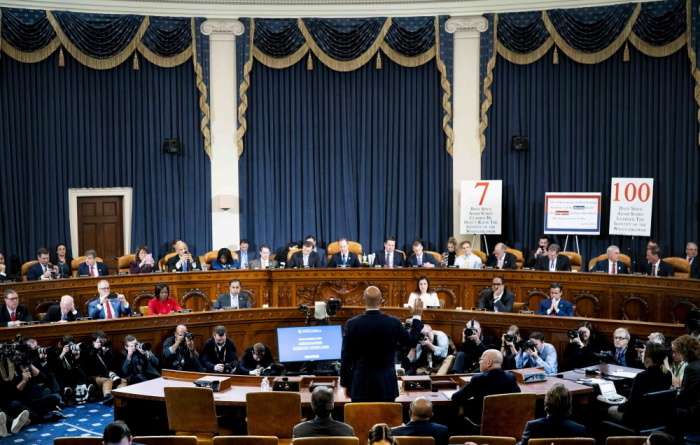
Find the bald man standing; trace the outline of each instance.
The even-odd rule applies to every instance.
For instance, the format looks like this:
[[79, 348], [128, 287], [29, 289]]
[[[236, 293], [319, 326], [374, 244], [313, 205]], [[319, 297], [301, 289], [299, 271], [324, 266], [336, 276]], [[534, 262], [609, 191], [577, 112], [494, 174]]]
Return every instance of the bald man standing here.
[[426, 397], [419, 397], [410, 404], [409, 413], [410, 421], [402, 426], [392, 428], [393, 436], [411, 436], [434, 437], [435, 441], [435, 445], [447, 445], [449, 441], [449, 435], [447, 427], [429, 420], [433, 417], [433, 405]]

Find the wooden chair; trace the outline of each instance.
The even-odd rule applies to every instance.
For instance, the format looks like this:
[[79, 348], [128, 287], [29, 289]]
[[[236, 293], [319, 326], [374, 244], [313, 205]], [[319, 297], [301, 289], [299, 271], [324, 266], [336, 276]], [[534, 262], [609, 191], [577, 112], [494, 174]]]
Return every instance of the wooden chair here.
[[463, 444], [466, 442], [473, 442], [479, 445], [515, 445], [516, 441], [515, 438], [510, 437], [496, 436], [452, 436], [449, 440], [449, 444]]
[[64, 437], [60, 438], [54, 438], [53, 441], [54, 445], [102, 445], [102, 437]]
[[611, 436], [606, 439], [606, 445], [644, 445], [646, 442], [648, 436]]
[[286, 260], [288, 264], [293, 254], [302, 250], [301, 248], [297, 249], [294, 249], [290, 250], [287, 254], [287, 258]]
[[[513, 394], [505, 394], [486, 396], [483, 403], [483, 413], [481, 427], [481, 436], [502, 436], [511, 437], [520, 440], [526, 423], [535, 419], [536, 398], [536, 394], [520, 393]], [[508, 413], [508, 421], [503, 423], [503, 417], [504, 413]]]
[[196, 436], [140, 436], [136, 437], [133, 437], [132, 442], [145, 445], [196, 445], [198, 444]]
[[118, 272], [125, 272], [129, 273], [130, 271], [130, 262], [135, 261], [136, 255], [134, 254], [127, 254], [129, 255], [125, 255], [118, 258], [118, 262], [117, 269], [118, 267]]
[[[348, 241], [348, 251], [357, 254], [362, 259], [363, 249], [360, 243], [353, 241]], [[327, 261], [330, 261], [331, 257], [335, 254], [340, 252], [338, 245], [338, 242], [332, 242], [327, 247]]]
[[344, 406], [344, 422], [354, 428], [355, 434], [359, 439], [360, 443], [367, 443], [370, 429], [376, 424], [381, 423], [385, 423], [390, 427], [399, 426], [403, 424], [402, 407], [400, 403], [388, 403], [349, 403]]
[[531, 439], [527, 442], [532, 445], [595, 445], [595, 439], [591, 438], [540, 438], [538, 439]]
[[570, 260], [572, 271], [576, 271], [580, 272], [582, 269], [582, 256], [576, 252], [566, 251], [561, 251], [560, 254], [567, 256]]
[[676, 277], [688, 278], [690, 274], [690, 264], [685, 258], [675, 257], [666, 257], [661, 260], [671, 265], [674, 269]]
[[516, 263], [519, 269], [523, 267], [524, 261], [523, 253], [520, 250], [508, 248], [507, 250], [506, 248], [506, 252], [514, 254], [516, 258]]
[[278, 445], [278, 441], [277, 437], [273, 436], [219, 436], [214, 438], [213, 445]]
[[309, 438], [298, 438], [293, 441], [293, 445], [359, 445], [359, 439], [356, 437], [311, 437]]
[[397, 445], [434, 445], [436, 440], [432, 437], [420, 436], [394, 436], [395, 441]]
[[166, 254], [166, 255], [158, 261], [158, 269], [161, 270], [168, 272], [167, 267], [168, 260], [177, 254], [177, 253], [174, 252]]
[[438, 265], [440, 265], [442, 260], [442, 256], [440, 253], [433, 251], [425, 251], [426, 254], [432, 255], [435, 259]]
[[299, 393], [285, 392], [252, 392], [246, 394], [246, 402], [248, 431], [249, 435], [277, 436], [280, 444], [291, 444], [294, 426], [301, 422], [301, 399]]
[[[72, 275], [73, 277], [77, 277], [78, 269], [78, 268], [80, 264], [85, 262], [86, 257], [84, 256], [79, 256], [81, 257], [74, 258], [71, 263]], [[94, 257], [97, 262], [104, 262], [102, 258], [98, 257]]]
[[27, 281], [27, 273], [29, 268], [34, 265], [38, 263], [38, 260], [35, 260], [24, 263], [21, 267], [21, 271], [22, 281]]
[[[588, 272], [594, 267], [597, 262], [608, 258], [607, 253], [605, 253], [589, 260], [588, 265]], [[624, 254], [620, 254], [619, 260], [627, 265], [630, 272], [634, 272], [631, 269], [631, 261], [630, 257]]]
[[164, 387], [166, 409], [169, 427], [176, 435], [197, 436], [197, 443], [211, 444], [214, 437], [219, 434], [219, 429], [214, 400], [213, 391], [208, 388], [186, 387]]
[[482, 267], [485, 266], [485, 265], [487, 261], [487, 257], [488, 257], [486, 253], [481, 251], [476, 250], [472, 250], [472, 253], [476, 255], [480, 258], [482, 263]]

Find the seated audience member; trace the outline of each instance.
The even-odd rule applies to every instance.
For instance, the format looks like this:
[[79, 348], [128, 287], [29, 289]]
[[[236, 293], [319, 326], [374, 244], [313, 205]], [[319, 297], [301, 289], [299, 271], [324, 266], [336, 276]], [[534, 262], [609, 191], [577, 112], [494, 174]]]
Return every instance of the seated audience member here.
[[475, 320], [472, 320], [465, 325], [467, 326], [462, 333], [462, 341], [460, 350], [455, 356], [452, 372], [458, 374], [476, 372], [479, 368], [479, 360], [483, 352], [489, 349], [494, 349], [496, 346], [496, 341], [489, 335], [483, 334], [479, 322]]
[[433, 292], [430, 292], [430, 285], [429, 278], [422, 274], [417, 280], [415, 292], [414, 290], [409, 297], [408, 306], [412, 308], [415, 306], [415, 302], [418, 297], [422, 300], [424, 308], [434, 307], [435, 308], [440, 308], [440, 303], [437, 294]]
[[494, 349], [489, 349], [484, 352], [479, 363], [481, 373], [473, 376], [468, 384], [453, 394], [451, 399], [453, 404], [464, 407], [464, 415], [468, 423], [466, 427], [468, 432], [478, 434], [478, 426], [482, 423], [483, 405], [483, 400], [486, 396], [510, 393], [520, 393], [521, 391], [514, 374], [502, 370], [503, 356], [500, 352]]
[[72, 277], [72, 266], [71, 264], [73, 259], [71, 255], [67, 253], [67, 247], [65, 243], [60, 243], [56, 246], [54, 254], [50, 257], [50, 263], [54, 265], [57, 269], [57, 278], [68, 278]]
[[628, 266], [624, 262], [620, 261], [620, 248], [614, 245], [610, 245], [607, 250], [607, 254], [608, 258], [598, 261], [590, 271], [591, 272], [603, 272], [611, 274], [629, 274]]
[[644, 405], [643, 396], [648, 393], [666, 390], [671, 387], [671, 374], [663, 365], [666, 355], [664, 345], [652, 342], [647, 342], [644, 357], [644, 365], [646, 369], [635, 376], [633, 380], [629, 398], [625, 398], [621, 404], [609, 408], [608, 414], [614, 421], [633, 426], [641, 426], [638, 422], [648, 418], [648, 412], [651, 407]]
[[235, 252], [237, 254], [241, 270], [249, 268], [249, 263], [253, 260], [257, 258], [256, 252], [249, 251], [250, 242], [246, 238], [241, 239], [239, 244], [240, 246], [239, 250]]
[[450, 344], [449, 337], [443, 332], [435, 330], [425, 323], [421, 331], [424, 337], [415, 347], [410, 349], [407, 356], [410, 365], [406, 372], [409, 375], [435, 375], [448, 355]]
[[260, 257], [250, 261], [249, 264], [249, 269], [261, 269], [276, 268], [279, 266], [279, 262], [275, 260], [270, 260], [270, 248], [267, 244], [263, 244], [260, 248], [260, 252], [259, 253]]
[[503, 243], [498, 243], [495, 247], [492, 253], [487, 258], [486, 266], [497, 269], [517, 269], [516, 255], [506, 251], [508, 247]]
[[677, 389], [681, 387], [681, 382], [682, 384], [685, 368], [688, 363], [681, 359], [681, 357], [678, 352], [672, 346], [671, 357], [672, 361], [664, 363], [668, 368], [672, 374], [672, 383], [673, 387]]
[[349, 251], [349, 244], [347, 238], [338, 238], [337, 242], [338, 244], [339, 252], [333, 255], [328, 263], [328, 268], [337, 267], [362, 267], [361, 261], [357, 254]]
[[194, 334], [188, 334], [186, 325], [178, 325], [175, 330], [174, 336], [166, 339], [163, 344], [163, 363], [162, 368], [198, 372], [204, 372], [204, 369], [199, 359], [199, 354], [196, 349], [194, 342]]
[[306, 237], [305, 241], [313, 243], [313, 247], [312, 251], [316, 253], [319, 257], [320, 263], [320, 267], [326, 267], [326, 261], [327, 255], [325, 250], [319, 247], [316, 239], [312, 234]]
[[492, 284], [491, 289], [484, 291], [479, 305], [479, 309], [484, 309], [488, 311], [501, 312], [512, 312], [513, 304], [516, 296], [510, 291], [505, 288], [505, 281], [503, 277], [499, 276], [495, 276], [492, 280]]
[[279, 264], [280, 262], [280, 267], [284, 267], [286, 265], [289, 252], [298, 249], [298, 244], [292, 241], [288, 243], [285, 247], [276, 254], [276, 259], [277, 257]]
[[160, 377], [161, 375], [158, 370], [159, 366], [159, 360], [150, 350], [151, 345], [148, 343], [140, 344], [133, 335], [127, 335], [124, 339], [125, 350], [122, 352], [123, 362], [121, 375], [125, 377], [129, 385], [131, 385]]
[[102, 393], [102, 404], [110, 406], [113, 402], [113, 396], [110, 394], [113, 388], [122, 388], [127, 386], [127, 381], [119, 375], [122, 367], [119, 359], [115, 353], [111, 342], [107, 340], [107, 334], [103, 331], [95, 331], [92, 336], [92, 347], [87, 349], [87, 356], [85, 366], [88, 382], [92, 383]]
[[85, 252], [85, 262], [79, 264], [77, 276], [82, 277], [91, 276], [89, 277], [105, 276], [109, 275], [107, 265], [101, 262], [97, 261], [97, 252], [94, 250], [89, 250]]
[[350, 426], [342, 422], [334, 420], [331, 416], [334, 406], [334, 392], [332, 388], [323, 386], [318, 386], [312, 391], [311, 402], [312, 409], [316, 417], [313, 419], [300, 423], [293, 428], [293, 439], [309, 437], [354, 437], [354, 429]]
[[435, 445], [447, 445], [449, 440], [449, 435], [447, 427], [429, 420], [433, 417], [433, 405], [426, 397], [418, 397], [410, 404], [409, 411], [409, 415], [410, 421], [404, 425], [392, 428], [392, 432], [395, 437], [405, 436], [432, 437], [435, 439]]
[[302, 249], [303, 250], [293, 253], [287, 266], [289, 268], [301, 268], [308, 267], [317, 268], [322, 267], [321, 260], [319, 254], [313, 251], [315, 245], [310, 241], [306, 241], [303, 245]]
[[408, 266], [413, 267], [424, 267], [426, 268], [441, 267], [437, 261], [432, 254], [428, 254], [424, 252], [424, 245], [422, 239], [416, 238], [413, 242], [413, 254], [409, 257], [407, 262]]
[[368, 440], [368, 445], [396, 445], [393, 433], [390, 427], [386, 424], [375, 424], [370, 430]]
[[26, 410], [21, 412], [15, 419], [9, 416], [4, 412], [0, 409], [0, 438], [4, 438], [11, 434], [17, 434], [22, 428], [30, 423], [29, 416], [29, 411]]
[[244, 309], [253, 307], [252, 303], [249, 299], [248, 295], [240, 293], [241, 289], [241, 282], [237, 279], [232, 279], [229, 283], [229, 293], [222, 294], [218, 296], [212, 307], [212, 310], [219, 310], [228, 308], [231, 309]]
[[402, 253], [395, 251], [396, 241], [394, 237], [385, 237], [384, 242], [384, 249], [375, 253], [373, 265], [388, 268], [404, 267], [404, 257]]
[[232, 340], [227, 338], [227, 331], [224, 326], [220, 325], [214, 328], [213, 337], [208, 339], [205, 343], [201, 358], [203, 364], [208, 372], [226, 373], [230, 374], [235, 373], [239, 365], [236, 347]]
[[49, 263], [50, 253], [48, 249], [42, 247], [37, 250], [37, 257], [38, 263], [35, 264], [29, 267], [27, 271], [27, 281], [44, 280], [50, 279], [58, 277], [58, 268]]
[[683, 335], [672, 342], [672, 351], [674, 351], [680, 356], [681, 360], [687, 362], [687, 366], [685, 367], [683, 379], [676, 400], [676, 418], [678, 427], [676, 429], [686, 432], [697, 432], [700, 418], [700, 340], [694, 338], [688, 335]]
[[53, 305], [49, 307], [42, 321], [43, 322], [61, 322], [76, 321], [76, 319], [81, 317], [80, 310], [75, 306], [73, 297], [69, 295], [61, 296], [60, 305]]
[[148, 246], [144, 245], [139, 245], [136, 249], [136, 259], [130, 263], [130, 274], [141, 274], [150, 273], [154, 272], [155, 268], [155, 262], [152, 255], [149, 251]]
[[260, 342], [254, 345], [246, 348], [239, 363], [239, 373], [245, 375], [253, 375], [257, 376], [266, 375], [281, 375], [285, 366], [273, 362], [273, 356], [269, 347]]
[[693, 242], [688, 242], [685, 251], [686, 255], [686, 259], [690, 265], [690, 271], [689, 278], [700, 278], [700, 259], [698, 259], [698, 245]]
[[0, 392], [4, 395], [0, 399], [0, 406], [7, 415], [16, 418], [27, 418], [23, 411], [28, 411], [29, 421], [34, 424], [53, 421], [65, 417], [58, 407], [61, 401], [60, 395], [54, 394], [48, 394], [40, 389], [40, 384], [46, 379], [37, 368], [30, 362], [24, 362], [15, 367], [12, 374], [8, 368], [7, 376], [0, 380]]
[[631, 338], [628, 330], [624, 328], [619, 328], [614, 331], [613, 337], [614, 343], [614, 347], [612, 351], [613, 357], [613, 364], [621, 366], [634, 367], [639, 367], [640, 365], [637, 360], [638, 356], [637, 352], [632, 348], [629, 347], [630, 338]]
[[573, 305], [562, 298], [563, 292], [563, 286], [559, 283], [554, 282], [550, 286], [550, 298], [542, 301], [540, 304], [536, 313], [540, 315], [566, 316], [567, 317], [573, 316]]
[[7, 289], [4, 293], [4, 304], [0, 305], [0, 327], [6, 327], [19, 326], [33, 320], [32, 319], [28, 307], [24, 305], [19, 305], [19, 297], [17, 293], [14, 289]]
[[647, 251], [647, 257], [648, 263], [645, 270], [646, 275], [654, 276], [671, 277], [675, 276], [675, 272], [673, 266], [660, 259], [662, 256], [660, 249], [649, 248]]
[[581, 323], [576, 331], [577, 335], [569, 339], [569, 343], [564, 351], [561, 370], [566, 371], [583, 368], [590, 366], [597, 365], [599, 361], [595, 354], [600, 352], [595, 340], [595, 336], [592, 325], [588, 320]]
[[94, 319], [106, 319], [119, 318], [124, 315], [128, 316], [132, 314], [132, 309], [123, 294], [110, 293], [110, 286], [109, 282], [105, 280], [98, 281], [98, 298], [92, 301], [88, 305], [88, 315]]
[[662, 431], [653, 431], [649, 436], [646, 441], [644, 445], [676, 445], [677, 443], [674, 437], [671, 435]]
[[168, 284], [164, 282], [158, 282], [155, 287], [155, 298], [151, 299], [148, 304], [148, 315], [161, 315], [170, 314], [182, 310], [181, 306], [175, 299], [171, 297], [170, 289]]
[[103, 431], [103, 445], [132, 445], [132, 435], [130, 429], [122, 420], [108, 424]]
[[221, 248], [217, 254], [217, 258], [212, 261], [211, 266], [212, 270], [221, 270], [238, 269], [240, 265], [238, 260], [233, 258], [231, 251], [227, 248]]
[[459, 255], [457, 252], [457, 241], [454, 237], [450, 237], [447, 242], [447, 250], [441, 254], [441, 267], [454, 267], [456, 259]]
[[470, 241], [465, 241], [461, 243], [462, 254], [455, 261], [455, 266], [459, 268], [472, 269], [482, 269], [482, 262], [481, 258], [472, 252], [472, 245]]
[[0, 282], [12, 281], [12, 277], [11, 276], [9, 267], [5, 264], [5, 259], [4, 255], [0, 252]]
[[521, 445], [528, 445], [529, 439], [542, 438], [560, 438], [589, 437], [585, 426], [574, 422], [568, 419], [572, 412], [572, 398], [568, 389], [562, 383], [555, 383], [547, 392], [545, 396], [544, 407], [547, 417], [527, 422], [522, 437]]
[[202, 270], [201, 262], [198, 256], [193, 253], [190, 253], [187, 244], [180, 240], [176, 245], [176, 250], [177, 254], [168, 260], [168, 270], [172, 272], [185, 272]]
[[551, 241], [548, 236], [542, 235], [539, 239], [537, 248], [528, 252], [527, 258], [525, 258], [524, 267], [535, 268], [536, 264], [540, 257], [547, 256], [547, 250]]
[[558, 244], [550, 244], [547, 250], [547, 255], [540, 256], [536, 263], [535, 270], [546, 271], [571, 271], [571, 265], [569, 257], [559, 253], [562, 250]]
[[539, 332], [532, 332], [529, 337], [531, 344], [516, 355], [516, 368], [520, 369], [534, 367], [544, 367], [546, 375], [552, 375], [557, 373], [558, 367], [557, 353], [553, 345], [544, 342], [544, 335]]
[[506, 333], [502, 335], [501, 342], [501, 347], [500, 351], [503, 357], [502, 369], [506, 370], [515, 369], [515, 357], [518, 352], [516, 345], [521, 341], [519, 327], [515, 325], [511, 325]]

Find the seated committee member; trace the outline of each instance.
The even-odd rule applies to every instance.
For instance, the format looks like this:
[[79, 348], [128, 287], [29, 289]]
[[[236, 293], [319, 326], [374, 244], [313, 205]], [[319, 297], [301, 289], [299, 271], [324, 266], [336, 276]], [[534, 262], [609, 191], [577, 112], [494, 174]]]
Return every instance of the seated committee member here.
[[253, 306], [247, 294], [241, 294], [241, 282], [237, 279], [232, 279], [229, 283], [230, 292], [218, 296], [212, 307], [212, 310], [231, 309], [241, 309], [252, 308]]
[[544, 335], [539, 332], [534, 332], [528, 337], [532, 344], [519, 352], [516, 356], [516, 368], [519, 369], [534, 367], [544, 367], [545, 373], [548, 375], [556, 374], [558, 367], [557, 353], [553, 345], [544, 342]]
[[563, 287], [561, 283], [555, 282], [550, 285], [550, 298], [542, 301], [539, 306], [536, 313], [540, 315], [566, 316], [567, 317], [573, 316], [573, 305], [562, 298], [563, 292], [562, 293]]
[[484, 292], [480, 302], [478, 308], [496, 312], [512, 312], [515, 296], [511, 291], [504, 288], [505, 282], [504, 277], [496, 276], [492, 280], [492, 285], [491, 289]]
[[339, 252], [333, 255], [328, 263], [328, 267], [362, 267], [362, 265], [358, 255], [349, 251], [349, 244], [347, 238], [338, 238], [337, 242], [338, 244]]
[[645, 271], [646, 275], [654, 276], [671, 277], [675, 276], [675, 272], [673, 266], [661, 259], [662, 254], [659, 248], [648, 248], [646, 257], [648, 262]]
[[542, 235], [538, 240], [538, 245], [537, 249], [532, 250], [528, 252], [527, 258], [525, 260], [524, 267], [535, 268], [538, 260], [541, 256], [547, 256], [547, 250], [551, 241], [548, 236]]
[[232, 340], [227, 338], [227, 329], [222, 325], [214, 327], [213, 337], [208, 339], [205, 343], [201, 357], [201, 361], [208, 372], [226, 373], [231, 374], [237, 371], [239, 364], [237, 357], [237, 352], [235, 344]]
[[686, 259], [690, 265], [690, 278], [700, 278], [700, 258], [698, 258], [698, 245], [693, 242], [688, 242], [685, 251], [686, 255]]
[[124, 359], [122, 366], [121, 374], [125, 377], [129, 385], [131, 385], [160, 377], [161, 375], [158, 370], [159, 366], [159, 360], [152, 352], [148, 343], [143, 344], [139, 343], [134, 335], [127, 335], [124, 339], [125, 350], [121, 352]]
[[79, 264], [78, 269], [77, 275], [80, 277], [91, 276], [89, 277], [105, 276], [110, 275], [106, 264], [96, 261], [97, 255], [96, 250], [89, 250], [85, 252], [85, 262]]
[[395, 251], [396, 241], [394, 237], [386, 237], [384, 240], [384, 249], [375, 253], [373, 266], [379, 266], [388, 268], [403, 267], [404, 265], [404, 257], [402, 253]]
[[27, 271], [27, 281], [44, 280], [55, 278], [58, 276], [58, 268], [50, 264], [49, 260], [50, 258], [50, 254], [48, 249], [42, 247], [37, 250], [37, 257], [38, 263], [35, 264], [29, 267]]
[[413, 241], [413, 253], [408, 259], [406, 264], [410, 267], [424, 267], [426, 268], [441, 267], [438, 262], [432, 254], [428, 254], [424, 252], [424, 246], [423, 242], [419, 237]]
[[164, 341], [162, 353], [163, 355], [163, 369], [171, 369], [198, 372], [205, 372], [205, 371], [199, 359], [199, 354], [196, 349], [194, 342], [194, 334], [188, 334], [186, 325], [178, 325], [175, 330], [174, 336], [168, 338]]
[[543, 255], [539, 257], [536, 263], [535, 269], [542, 271], [571, 271], [571, 265], [569, 257], [559, 253], [561, 249], [558, 244], [550, 244], [547, 250], [547, 255]]
[[455, 237], [450, 237], [447, 242], [447, 250], [441, 254], [441, 267], [456, 267], [455, 262], [459, 254], [457, 251], [457, 241]]
[[141, 274], [150, 273], [154, 272], [155, 268], [155, 262], [152, 255], [149, 251], [148, 246], [144, 245], [139, 245], [136, 249], [135, 261], [130, 262], [130, 274]]
[[293, 439], [311, 437], [354, 437], [354, 428], [342, 422], [332, 419], [331, 414], [334, 408], [334, 392], [332, 388], [324, 386], [318, 386], [312, 391], [311, 402], [311, 406], [316, 418], [297, 424], [293, 430]]
[[514, 254], [507, 252], [507, 246], [503, 243], [498, 243], [495, 247], [492, 254], [489, 255], [485, 266], [498, 269], [517, 269], [516, 257]]
[[222, 248], [217, 252], [217, 256], [212, 262], [210, 267], [214, 270], [221, 270], [238, 269], [240, 265], [237, 259], [234, 259], [231, 252], [228, 248]]
[[249, 269], [258, 269], [277, 268], [279, 265], [278, 261], [270, 259], [270, 248], [268, 244], [263, 244], [260, 248], [260, 257], [250, 261], [249, 264]]
[[463, 254], [456, 258], [455, 262], [455, 266], [460, 268], [473, 269], [482, 269], [482, 263], [481, 258], [472, 252], [472, 245], [470, 241], [465, 241], [461, 245], [462, 253]]
[[43, 322], [61, 322], [76, 321], [76, 319], [81, 317], [79, 309], [75, 306], [73, 297], [69, 295], [61, 296], [60, 305], [53, 305], [49, 307], [42, 321]]
[[189, 252], [187, 244], [180, 240], [176, 245], [176, 250], [177, 254], [168, 260], [168, 270], [172, 272], [184, 272], [202, 270], [202, 268], [199, 257]]
[[603, 272], [613, 274], [625, 274], [629, 273], [627, 265], [624, 262], [620, 261], [620, 250], [616, 245], [611, 245], [607, 250], [607, 254], [608, 258], [598, 261], [590, 271], [591, 272]]
[[88, 306], [88, 315], [94, 319], [106, 319], [119, 318], [124, 315], [128, 316], [132, 314], [132, 310], [128, 302], [123, 294], [110, 293], [110, 286], [107, 280], [100, 280], [97, 285], [99, 294], [98, 298], [90, 302]]
[[240, 240], [240, 249], [235, 252], [237, 254], [241, 270], [249, 268], [249, 263], [253, 260], [257, 258], [257, 254], [253, 251], [249, 251], [250, 242], [245, 238]]
[[72, 275], [72, 268], [71, 264], [73, 259], [71, 255], [68, 253], [66, 244], [62, 243], [57, 244], [53, 255], [51, 255], [50, 262], [51, 264], [55, 265], [58, 271], [57, 278], [70, 278]]
[[175, 299], [171, 297], [171, 293], [168, 284], [164, 282], [158, 282], [155, 287], [155, 298], [151, 299], [148, 304], [148, 315], [164, 315], [174, 313], [182, 310], [181, 305]]
[[294, 253], [291, 257], [287, 268], [301, 268], [308, 267], [317, 268], [322, 267], [321, 260], [319, 254], [313, 251], [314, 245], [312, 241], [307, 241], [302, 245], [302, 250]]
[[318, 246], [316, 238], [312, 235], [308, 235], [305, 241], [314, 243], [313, 244], [313, 251], [318, 254], [320, 260], [321, 266], [319, 267], [326, 267], [326, 261], [327, 255], [325, 250], [319, 247]]
[[23, 305], [19, 305], [19, 297], [16, 291], [12, 289], [7, 289], [4, 293], [4, 304], [0, 305], [0, 327], [6, 327], [19, 326], [33, 320], [30, 314], [28, 306]]
[[415, 307], [415, 302], [418, 297], [422, 300], [424, 308], [430, 307], [435, 308], [440, 308], [440, 303], [437, 294], [433, 292], [430, 292], [430, 285], [429, 278], [422, 274], [417, 280], [416, 289], [409, 295], [408, 306], [412, 308]]
[[426, 397], [419, 397], [411, 402], [409, 409], [409, 415], [410, 421], [404, 425], [392, 428], [392, 432], [395, 437], [407, 436], [432, 437], [435, 439], [435, 445], [447, 445], [449, 440], [448, 428], [440, 424], [429, 421], [433, 416], [433, 405]]
[[521, 445], [528, 445], [529, 439], [542, 438], [560, 438], [589, 437], [586, 428], [582, 425], [569, 420], [572, 410], [572, 399], [570, 391], [561, 383], [556, 383], [546, 392], [544, 403], [544, 408], [547, 415], [545, 418], [529, 421], [526, 425], [522, 435]]
[[238, 373], [244, 375], [254, 375], [258, 376], [265, 375], [281, 375], [285, 367], [280, 364], [274, 363], [272, 353], [269, 347], [261, 343], [258, 343], [245, 349], [240, 361], [239, 366]]
[[467, 323], [462, 333], [462, 341], [460, 351], [455, 355], [455, 359], [452, 370], [456, 374], [475, 372], [479, 369], [479, 360], [484, 352], [489, 349], [496, 349], [496, 341], [492, 336], [482, 333], [480, 325], [478, 321], [473, 319]]

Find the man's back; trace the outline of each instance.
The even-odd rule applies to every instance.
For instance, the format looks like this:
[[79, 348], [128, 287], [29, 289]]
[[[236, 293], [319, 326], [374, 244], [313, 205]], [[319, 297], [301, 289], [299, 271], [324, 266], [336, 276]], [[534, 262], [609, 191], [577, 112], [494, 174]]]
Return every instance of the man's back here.
[[514, 375], [501, 369], [493, 369], [480, 374], [474, 375], [469, 383], [464, 388], [452, 395], [452, 401], [465, 407], [465, 415], [476, 424], [480, 424], [483, 407], [483, 399], [487, 396], [492, 395], [512, 393], [517, 393], [521, 392]]
[[293, 430], [293, 438], [318, 437], [350, 437], [354, 436], [354, 429], [350, 426], [342, 422], [334, 420], [330, 416], [325, 418], [316, 418], [296, 425]]
[[435, 440], [435, 445], [447, 445], [449, 441], [449, 434], [446, 426], [434, 422], [426, 421], [418, 421], [411, 420], [407, 424], [397, 427], [392, 428], [393, 436], [416, 436], [433, 437]]

